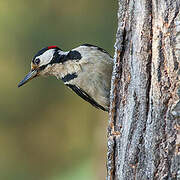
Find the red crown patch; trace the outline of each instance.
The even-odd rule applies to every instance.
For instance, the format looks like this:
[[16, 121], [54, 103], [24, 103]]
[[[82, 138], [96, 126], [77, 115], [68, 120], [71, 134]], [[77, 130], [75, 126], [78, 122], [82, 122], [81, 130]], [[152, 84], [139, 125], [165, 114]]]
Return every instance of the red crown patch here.
[[49, 46], [48, 49], [58, 48], [57, 47], [57, 46]]

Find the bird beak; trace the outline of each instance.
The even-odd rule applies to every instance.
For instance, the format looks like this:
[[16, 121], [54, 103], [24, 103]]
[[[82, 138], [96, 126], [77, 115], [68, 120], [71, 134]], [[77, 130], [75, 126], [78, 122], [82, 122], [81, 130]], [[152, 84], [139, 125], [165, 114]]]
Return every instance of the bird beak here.
[[31, 70], [25, 77], [18, 85], [18, 87], [19, 87], [23, 85], [29, 81], [30, 80], [36, 77], [38, 72], [37, 70]]

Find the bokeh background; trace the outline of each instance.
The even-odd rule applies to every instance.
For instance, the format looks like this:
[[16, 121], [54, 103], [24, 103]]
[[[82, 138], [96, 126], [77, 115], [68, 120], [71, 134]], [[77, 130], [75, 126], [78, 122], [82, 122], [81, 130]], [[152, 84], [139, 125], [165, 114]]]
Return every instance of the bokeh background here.
[[22, 0], [0, 0], [0, 180], [88, 180], [97, 180], [105, 179], [106, 173], [106, 130], [108, 118], [108, 114], [94, 108], [65, 87], [62, 82], [53, 77], [45, 78], [38, 78], [20, 88], [16, 88], [18, 83], [30, 69], [30, 62], [35, 53], [42, 48], [51, 45], [57, 45], [64, 50], [69, 50], [84, 43], [88, 43], [100, 46], [108, 51], [112, 56], [115, 38], [116, 28], [116, 18], [117, 2], [108, 0], [32, 0], [28, 1]]

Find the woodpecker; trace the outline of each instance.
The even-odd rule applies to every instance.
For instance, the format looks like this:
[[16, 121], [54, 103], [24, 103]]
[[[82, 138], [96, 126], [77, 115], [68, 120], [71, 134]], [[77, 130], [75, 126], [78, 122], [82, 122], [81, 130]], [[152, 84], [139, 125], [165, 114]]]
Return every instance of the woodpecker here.
[[61, 79], [64, 83], [67, 86], [71, 89], [78, 95], [85, 100], [97, 108], [105, 111], [109, 111], [109, 97], [110, 93], [111, 77], [113, 65], [113, 59], [108, 52], [101, 48], [100, 47], [88, 44], [84, 44], [67, 52], [62, 51], [59, 47], [55, 46], [51, 46], [43, 48], [36, 54], [32, 60], [31, 65], [31, 69], [29, 73], [25, 77], [18, 85], [18, 87], [22, 86], [30, 80], [36, 77], [41, 76], [54, 76], [58, 79]]

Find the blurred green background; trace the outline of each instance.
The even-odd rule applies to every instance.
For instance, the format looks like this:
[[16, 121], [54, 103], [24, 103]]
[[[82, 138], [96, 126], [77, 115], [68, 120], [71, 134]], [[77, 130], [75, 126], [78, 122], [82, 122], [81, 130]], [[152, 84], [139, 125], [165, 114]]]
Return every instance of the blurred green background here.
[[56, 45], [65, 50], [69, 50], [84, 43], [88, 43], [100, 46], [108, 51], [112, 56], [114, 51], [113, 47], [115, 39], [116, 27], [116, 13], [117, 5], [116, 1], [102, 0], [34, 0], [29, 1], [21, 0], [0, 0], [0, 82], [1, 86], [0, 91], [0, 180], [94, 180], [105, 179], [106, 173], [106, 130], [108, 118], [108, 114], [96, 109], [84, 101], [64, 86], [62, 82], [53, 77], [46, 78], [38, 78], [20, 88], [16, 88], [18, 83], [30, 69], [30, 61], [37, 51], [44, 47], [51, 45]]

